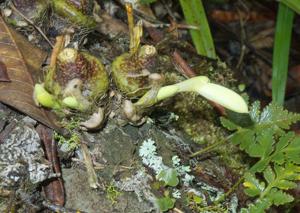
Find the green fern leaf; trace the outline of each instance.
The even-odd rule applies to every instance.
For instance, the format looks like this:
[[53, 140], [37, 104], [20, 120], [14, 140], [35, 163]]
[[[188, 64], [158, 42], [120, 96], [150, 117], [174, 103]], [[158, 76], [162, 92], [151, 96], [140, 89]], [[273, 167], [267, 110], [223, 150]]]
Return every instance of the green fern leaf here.
[[300, 137], [296, 137], [296, 135], [294, 138], [286, 148], [282, 150], [284, 153], [288, 162], [291, 162], [296, 164], [300, 164]]
[[291, 181], [296, 181], [300, 179], [300, 166], [297, 166], [292, 164], [288, 164], [284, 167], [277, 165], [275, 165], [274, 168], [276, 176], [277, 176], [275, 180], [272, 184], [273, 186], [283, 190], [286, 190], [291, 189], [297, 187], [297, 184]]
[[223, 117], [220, 118], [220, 119], [222, 126], [231, 131], [236, 130], [237, 130], [239, 126], [234, 123], [231, 121]]
[[224, 119], [221, 120], [223, 126], [232, 131], [237, 131], [230, 137], [231, 143], [238, 145], [240, 149], [246, 152], [249, 156], [257, 159], [256, 163], [244, 174], [244, 181], [245, 193], [251, 197], [256, 198], [255, 202], [242, 210], [242, 212], [256, 213], [263, 212], [272, 205], [282, 205], [293, 201], [293, 197], [284, 191], [297, 187], [296, 181], [300, 181], [300, 137], [291, 132], [285, 132], [291, 125], [300, 119], [300, 114], [291, 113], [279, 106], [273, 103], [270, 104], [261, 111], [259, 102], [255, 102], [250, 109], [249, 116], [254, 123], [252, 126], [242, 127], [231, 121]]
[[266, 207], [270, 204], [278, 205], [282, 205], [293, 201], [293, 197], [290, 195], [284, 192], [284, 190], [292, 189], [297, 187], [296, 181], [300, 179], [300, 166], [292, 164], [286, 164], [283, 166], [277, 165], [275, 164], [273, 169], [269, 164], [263, 172], [263, 176], [266, 182], [261, 181], [256, 177], [256, 173], [252, 173], [248, 172], [244, 175], [245, 180], [243, 184], [245, 188], [245, 193], [251, 197], [257, 197], [256, 203], [249, 205], [247, 211], [250, 212], [256, 210], [258, 213], [261, 208]]
[[275, 147], [276, 151], [273, 155], [273, 161], [278, 164], [281, 165], [285, 162], [285, 158], [286, 158], [284, 151], [285, 148], [289, 145], [289, 141], [291, 141], [295, 136], [296, 135], [292, 132], [288, 132], [288, 133], [282, 136], [279, 140]]
[[247, 129], [243, 129], [241, 130], [236, 132], [231, 139], [231, 142], [236, 145], [240, 145], [240, 149], [243, 150], [247, 150], [250, 145], [255, 141], [255, 132], [251, 130]]
[[273, 137], [274, 131], [271, 129], [267, 129], [267, 130], [256, 136], [256, 140], [253, 141], [246, 151], [251, 157], [257, 157], [264, 158], [272, 153], [273, 149]]
[[264, 213], [266, 209], [269, 209], [267, 208], [271, 207], [272, 203], [269, 199], [265, 198], [264, 199], [260, 199], [258, 200], [254, 203], [249, 205], [247, 209], [245, 208], [241, 209], [241, 213]]
[[243, 184], [246, 188], [245, 187], [245, 192], [248, 196], [253, 197], [260, 195], [265, 189], [265, 183], [263, 182], [259, 182], [259, 180], [254, 175], [249, 172], [248, 172], [244, 175], [245, 179], [245, 182]]
[[268, 166], [263, 173], [264, 177], [269, 185], [271, 183], [274, 182], [275, 178], [275, 174], [270, 166]]
[[287, 129], [291, 126], [290, 125], [300, 120], [300, 114], [292, 113], [288, 112], [288, 111], [283, 109], [283, 107], [276, 104], [274, 103], [272, 103], [265, 107], [260, 116], [258, 124], [263, 126], [264, 128], [267, 124], [269, 126], [278, 127], [282, 129]]
[[251, 118], [255, 123], [259, 123], [260, 119], [260, 103], [261, 102], [258, 101], [254, 102], [250, 108], [249, 115]]
[[268, 198], [273, 201], [271, 202], [277, 206], [285, 204], [293, 201], [295, 199], [292, 196], [280, 190], [278, 190], [274, 188], [270, 191], [269, 196]]

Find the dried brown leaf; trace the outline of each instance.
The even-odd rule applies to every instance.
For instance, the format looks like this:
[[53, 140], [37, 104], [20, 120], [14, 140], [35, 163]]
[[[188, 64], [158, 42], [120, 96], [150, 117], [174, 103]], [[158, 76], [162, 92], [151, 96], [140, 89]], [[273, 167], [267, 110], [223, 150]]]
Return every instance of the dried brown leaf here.
[[[38, 53], [33, 49], [37, 49], [33, 47], [29, 47], [27, 43], [24, 48], [27, 48], [27, 53], [23, 55], [18, 45], [21, 41], [20, 39], [16, 40], [18, 36], [14, 37], [15, 33], [11, 31], [5, 23], [2, 17], [0, 17], [0, 61], [5, 64], [7, 71], [8, 76], [11, 82], [0, 82], [0, 101], [15, 108], [20, 111], [28, 115], [42, 123], [51, 128], [58, 129], [58, 125], [56, 121], [55, 117], [52, 113], [41, 108], [36, 107], [32, 98], [34, 86], [34, 81], [32, 77], [31, 73], [36, 73], [33, 68], [38, 68], [42, 63], [41, 59], [41, 55], [34, 55]], [[30, 69], [30, 73], [27, 64], [28, 62]], [[28, 60], [23, 59], [25, 55]], [[35, 56], [37, 59], [32, 60]]]

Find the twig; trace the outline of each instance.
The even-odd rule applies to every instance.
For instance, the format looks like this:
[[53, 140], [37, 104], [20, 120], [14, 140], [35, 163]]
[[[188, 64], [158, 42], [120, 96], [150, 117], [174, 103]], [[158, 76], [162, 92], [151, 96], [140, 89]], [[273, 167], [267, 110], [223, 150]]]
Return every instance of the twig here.
[[57, 56], [63, 47], [64, 45], [64, 36], [57, 36], [56, 38], [56, 42], [54, 46], [51, 54], [50, 65], [51, 68], [54, 68], [56, 64], [57, 58]]
[[236, 66], [237, 69], [239, 69], [243, 61], [245, 53], [246, 48], [244, 42], [246, 38], [246, 34], [244, 28], [244, 21], [242, 17], [241, 12], [242, 11], [238, 10], [241, 31], [241, 37], [240, 41], [241, 45], [241, 51], [240, 56], [238, 62]]
[[174, 208], [173, 211], [177, 213], [185, 213], [183, 211], [177, 208]]
[[166, 10], [169, 16], [173, 18], [172, 19], [176, 20], [176, 17], [175, 16], [167, 4], [165, 0], [162, 0], [162, 4], [163, 6]]
[[244, 177], [241, 177], [227, 192], [218, 199], [215, 201], [214, 200], [214, 204], [218, 204], [223, 201], [236, 190], [241, 183], [244, 179]]
[[179, 72], [180, 72], [185, 76], [189, 78], [197, 76], [196, 75], [196, 74], [187, 63], [181, 56], [178, 52], [179, 51], [175, 50], [172, 55], [173, 59], [173, 64], [174, 62], [175, 66]]
[[87, 171], [88, 177], [88, 181], [91, 188], [98, 188], [99, 185], [97, 177], [95, 170], [93, 166], [92, 160], [88, 149], [86, 144], [82, 141], [81, 144], [81, 148], [83, 155], [84, 161]]
[[49, 44], [53, 49], [53, 44], [51, 42], [41, 29], [41, 28], [37, 26], [28, 18], [24, 15], [12, 4], [10, 4], [9, 7], [17, 13], [23, 18], [36, 29]]
[[130, 52], [133, 53], [133, 47], [135, 42], [134, 41], [135, 37], [134, 39], [134, 22], [133, 11], [132, 4], [131, 3], [127, 3], [125, 4], [126, 8], [128, 21], [129, 32], [130, 40]]
[[63, 207], [63, 206], [56, 205], [45, 201], [42, 202], [43, 206], [50, 210], [54, 212], [58, 212], [71, 213], [85, 213], [84, 211], [71, 209]]
[[230, 135], [223, 140], [220, 141], [209, 146], [208, 146], [205, 148], [191, 154], [190, 156], [191, 158], [196, 156], [199, 155], [200, 155], [210, 152], [220, 145], [223, 144], [229, 140], [234, 134], [232, 134]]
[[236, 66], [237, 69], [240, 69], [241, 65], [243, 61], [246, 49], [246, 46], [243, 44], [242, 43], [240, 56], [238, 62]]

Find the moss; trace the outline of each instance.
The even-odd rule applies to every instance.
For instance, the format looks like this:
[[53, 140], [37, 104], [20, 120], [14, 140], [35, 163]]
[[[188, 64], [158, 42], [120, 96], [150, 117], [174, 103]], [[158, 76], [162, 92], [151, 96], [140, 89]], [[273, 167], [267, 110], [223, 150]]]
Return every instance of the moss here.
[[213, 111], [211, 106], [207, 102], [207, 101], [200, 97], [196, 94], [190, 93], [180, 94], [175, 97], [171, 105], [171, 109], [175, 114], [179, 116], [178, 122], [175, 124], [181, 129], [191, 137], [195, 142], [200, 144], [207, 143], [213, 143], [218, 141], [225, 136], [225, 132], [220, 128], [216, 126], [217, 118], [217, 114]]
[[78, 134], [75, 130], [79, 128], [80, 119], [76, 117], [74, 117], [72, 118], [66, 122], [62, 122], [62, 124], [67, 131], [71, 133], [73, 133], [68, 138], [63, 136], [56, 132], [54, 132], [54, 138], [59, 144], [60, 145], [66, 144], [68, 149], [68, 150], [72, 151], [77, 149], [80, 145], [80, 139], [79, 132]]
[[109, 201], [110, 200], [111, 203], [114, 204], [117, 202], [117, 198], [122, 194], [119, 190], [118, 192], [117, 188], [112, 184], [114, 183], [110, 183], [106, 188], [106, 197]]

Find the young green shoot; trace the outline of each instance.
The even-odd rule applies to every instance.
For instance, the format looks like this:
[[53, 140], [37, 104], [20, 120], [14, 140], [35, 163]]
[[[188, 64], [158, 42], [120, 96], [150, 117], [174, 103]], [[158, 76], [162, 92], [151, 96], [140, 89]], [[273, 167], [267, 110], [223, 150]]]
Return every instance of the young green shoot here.
[[[210, 80], [205, 76], [198, 76], [173, 85], [165, 86], [160, 88], [154, 100], [152, 100], [151, 104], [154, 104], [158, 102], [171, 97], [179, 93], [184, 92], [195, 92], [207, 99], [221, 105], [226, 108], [232, 111], [239, 113], [248, 113], [248, 107], [244, 99], [240, 95], [233, 91], [227, 88], [210, 82]], [[143, 106], [149, 104], [148, 96], [152, 92], [150, 90], [133, 105], [138, 106]]]
[[38, 106], [41, 105], [48, 108], [56, 109], [60, 109], [61, 107], [60, 105], [53, 95], [52, 95], [46, 91], [43, 84], [36, 84], [34, 88], [34, 92], [33, 97], [34, 101]]

